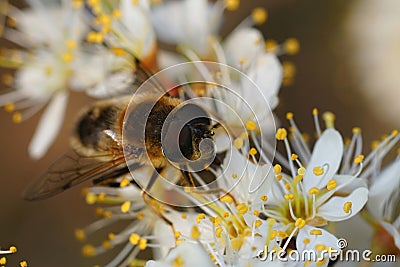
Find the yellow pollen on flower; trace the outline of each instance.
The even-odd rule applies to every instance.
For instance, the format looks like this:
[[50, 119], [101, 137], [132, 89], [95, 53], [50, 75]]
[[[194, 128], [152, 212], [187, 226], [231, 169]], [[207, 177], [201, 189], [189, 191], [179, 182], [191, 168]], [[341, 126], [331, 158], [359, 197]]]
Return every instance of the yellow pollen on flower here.
[[7, 261], [5, 257], [1, 257], [3, 258], [0, 258], [0, 265], [5, 265]]
[[197, 226], [195, 224], [192, 229], [191, 236], [191, 238], [196, 240], [200, 238], [201, 234], [201, 233]]
[[321, 251], [326, 250], [327, 247], [323, 244], [317, 244], [316, 246], [315, 244], [315, 248], [317, 251]]
[[271, 39], [267, 39], [265, 42], [265, 49], [267, 52], [276, 54], [279, 50], [279, 48], [278, 44], [275, 40]]
[[144, 218], [144, 214], [142, 213], [138, 213], [137, 218], [138, 220], [142, 220]]
[[287, 183], [286, 182], [285, 187], [288, 191], [291, 190], [291, 185]]
[[300, 229], [302, 229], [305, 225], [306, 223], [304, 219], [300, 218], [298, 218], [295, 223], [296, 224], [294, 225]]
[[250, 131], [254, 131], [257, 127], [257, 125], [254, 121], [248, 120], [250, 121], [247, 121], [245, 125], [246, 129]]
[[103, 213], [103, 217], [106, 218], [110, 218], [112, 215], [111, 211], [106, 211]]
[[172, 262], [172, 266], [175, 267], [181, 267], [185, 266], [185, 262], [184, 261], [180, 255], [178, 255]]
[[121, 17], [121, 11], [117, 9], [115, 9], [114, 11], [113, 9], [112, 16], [116, 19], [120, 19]]
[[216, 226], [221, 225], [222, 222], [222, 218], [220, 217], [216, 217], [215, 220], [214, 225]]
[[255, 228], [257, 228], [261, 226], [262, 225], [262, 221], [257, 219], [255, 222]]
[[319, 176], [323, 174], [324, 173], [324, 169], [322, 167], [318, 166], [313, 168], [313, 173], [317, 176]]
[[110, 249], [111, 247], [111, 242], [108, 240], [104, 240], [102, 243], [102, 247], [105, 249]]
[[282, 141], [280, 140], [284, 140], [287, 136], [287, 132], [285, 128], [279, 128], [276, 133], [276, 139]]
[[287, 114], [286, 112], [286, 119], [289, 120], [293, 119], [294, 115], [292, 112], [288, 112]]
[[286, 232], [282, 231], [277, 231], [276, 234], [277, 237], [284, 239], [288, 237], [288, 234]]
[[94, 246], [89, 244], [88, 244], [82, 247], [82, 254], [85, 256], [90, 257], [95, 255], [96, 254], [96, 250]]
[[228, 218], [230, 216], [229, 212], [225, 212], [223, 215], [224, 218]]
[[364, 155], [361, 154], [355, 157], [357, 158], [354, 159], [354, 163], [357, 164], [363, 163], [362, 162], [364, 159]]
[[77, 43], [75, 41], [71, 40], [67, 41], [67, 48], [73, 50], [71, 49], [75, 49], [77, 47]]
[[75, 235], [76, 239], [78, 239], [80, 241], [84, 241], [86, 239], [86, 235], [84, 231], [81, 229], [76, 229], [75, 231]]
[[216, 233], [216, 237], [219, 238], [220, 238], [223, 230], [221, 227], [217, 227], [215, 233]]
[[325, 257], [324, 259], [322, 259], [316, 262], [316, 266], [325, 266], [326, 261]]
[[332, 112], [327, 112], [323, 113], [322, 117], [325, 122], [327, 128], [334, 128], [335, 116]]
[[276, 176], [276, 179], [278, 182], [284, 177], [280, 174]]
[[139, 249], [141, 250], [145, 250], [147, 247], [147, 239], [140, 239], [139, 242]]
[[297, 184], [302, 181], [303, 177], [303, 175], [296, 175], [294, 178], [294, 184]]
[[264, 23], [267, 19], [268, 15], [267, 10], [261, 7], [259, 7], [254, 9], [253, 8], [252, 14], [252, 18], [256, 25], [260, 25]]
[[72, 0], [72, 7], [76, 9], [81, 8], [83, 5], [83, 0]]
[[203, 213], [199, 214], [196, 218], [196, 222], [199, 224], [201, 220], [206, 218], [205, 214]]
[[238, 207], [236, 207], [240, 215], [241, 214], [245, 214], [248, 210], [248, 208], [246, 204], [242, 203], [238, 205], [236, 206]]
[[257, 150], [255, 148], [251, 148], [249, 151], [249, 153], [251, 156], [255, 156], [257, 154]]
[[293, 200], [294, 199], [294, 195], [292, 194], [285, 194], [284, 197], [286, 200]]
[[18, 123], [17, 124], [22, 122], [22, 114], [19, 112], [14, 112], [12, 116], [12, 120], [14, 123]]
[[285, 52], [289, 55], [293, 55], [297, 54], [300, 48], [300, 46], [299, 41], [295, 38], [290, 38], [286, 39], [283, 45], [284, 47]]
[[282, 168], [279, 164], [275, 164], [277, 165], [274, 165], [274, 170], [276, 174], [277, 174], [281, 173], [282, 169]]
[[73, 59], [73, 55], [70, 53], [64, 53], [62, 56], [62, 60], [66, 63], [70, 63]]
[[284, 61], [283, 63], [282, 61], [282, 65], [284, 78], [293, 78], [295, 76], [296, 72], [296, 67], [292, 62], [288, 61]]
[[306, 245], [310, 243], [310, 239], [309, 238], [305, 238], [303, 241], [304, 245], [305, 243]]
[[381, 143], [377, 140], [375, 140], [371, 142], [371, 149], [375, 149], [377, 147], [379, 147], [377, 146]]
[[238, 149], [242, 148], [244, 143], [242, 138], [239, 137], [235, 139], [233, 143], [236, 148]]
[[9, 251], [12, 253], [16, 253], [17, 252], [17, 248], [15, 246], [11, 246], [10, 248], [9, 246]]
[[346, 213], [350, 213], [352, 206], [352, 202], [346, 202], [343, 207], [344, 212]]
[[336, 180], [332, 179], [333, 180], [330, 180], [327, 184], [326, 188], [330, 191], [336, 188], [337, 187], [337, 183]]
[[121, 206], [121, 211], [122, 213], [126, 213], [130, 210], [131, 204], [131, 202], [129, 201], [125, 201]]
[[298, 170], [298, 175], [302, 175], [302, 176], [306, 173], [306, 169], [304, 167], [300, 167]]
[[181, 216], [182, 219], [187, 219], [187, 214], [183, 213]]
[[4, 107], [5, 111], [8, 112], [13, 112], [15, 109], [15, 104], [11, 102], [7, 103]]
[[313, 187], [309, 189], [308, 193], [311, 195], [315, 195], [319, 194], [319, 189], [315, 187]]
[[399, 130], [393, 130], [391, 133], [392, 136], [397, 136], [399, 132], [397, 131]]
[[26, 261], [22, 261], [19, 263], [20, 267], [27, 267], [28, 265]]
[[361, 134], [361, 128], [357, 127], [355, 127], [352, 129], [352, 133], [355, 134]]
[[238, 9], [239, 5], [240, 5], [240, 1], [238, 0], [225, 0], [225, 5], [227, 10], [232, 11]]
[[120, 186], [121, 188], [125, 187], [130, 184], [130, 180], [126, 178], [123, 178], [121, 182], [120, 181]]
[[253, 213], [255, 216], [259, 216], [259, 211], [258, 210], [254, 210]]
[[265, 202], [266, 200], [267, 202], [268, 198], [266, 195], [262, 195], [261, 197], [260, 195], [260, 199]]
[[294, 161], [297, 159], [298, 159], [298, 155], [294, 154], [291, 155], [291, 160]]
[[313, 108], [312, 113], [314, 115], [318, 115], [319, 112], [317, 108]]
[[181, 239], [177, 239], [175, 243], [176, 245], [177, 246], [186, 240], [183, 238]]
[[181, 232], [177, 231], [174, 233], [174, 237], [177, 238], [179, 238], [181, 236]]
[[139, 0], [132, 0], [132, 4], [134, 5], [138, 5]]
[[238, 178], [237, 177], [237, 174], [233, 174], [230, 176], [234, 179]]
[[233, 199], [232, 197], [228, 195], [223, 195], [225, 196], [220, 197], [220, 201], [227, 203], [233, 203]]
[[322, 231], [318, 229], [312, 229], [314, 230], [310, 230], [310, 235], [322, 235]]
[[111, 240], [113, 240], [115, 238], [115, 234], [113, 233], [109, 233], [108, 235], [108, 239]]
[[140, 237], [138, 234], [134, 233], [132, 234], [131, 234], [129, 238], [129, 242], [133, 245], [137, 245], [139, 243]]
[[106, 196], [106, 194], [105, 193], [101, 193], [98, 195], [98, 199], [101, 200], [105, 200]]
[[89, 191], [86, 195], [86, 199], [85, 197], [86, 202], [88, 205], [92, 205], [92, 204], [96, 203], [97, 199], [97, 196], [94, 194], [90, 192]]

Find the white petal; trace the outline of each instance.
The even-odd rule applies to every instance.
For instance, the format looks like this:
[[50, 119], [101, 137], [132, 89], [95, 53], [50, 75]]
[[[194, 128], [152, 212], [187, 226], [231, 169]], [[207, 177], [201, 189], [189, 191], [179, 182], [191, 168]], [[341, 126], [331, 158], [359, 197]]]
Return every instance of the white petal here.
[[32, 140], [31, 141], [28, 149], [29, 153], [32, 158], [37, 159], [41, 158], [46, 152], [55, 139], [62, 125], [62, 124], [66, 110], [68, 98], [68, 93], [64, 92], [60, 92], [55, 95], [44, 112], [40, 120]]
[[[326, 129], [322, 134], [314, 146], [314, 147], [310, 161], [306, 169], [306, 173], [303, 180], [303, 184], [307, 191], [313, 187], [321, 188], [325, 186], [327, 182], [331, 179], [338, 169], [342, 158], [343, 152], [343, 143], [342, 138], [338, 131], [334, 129]], [[313, 173], [313, 169], [316, 167], [324, 167], [326, 165], [324, 175], [318, 176]]]
[[166, 257], [168, 252], [171, 248], [175, 247], [175, 237], [173, 232], [171, 226], [160, 220], [157, 220], [155, 224], [154, 230], [154, 234], [161, 245], [162, 246], [153, 252], [154, 253], [156, 254], [154, 258], [157, 259], [161, 259]]
[[[227, 37], [223, 45], [226, 55], [229, 64], [236, 68], [245, 69], [249, 67], [252, 62], [256, 62], [258, 56], [264, 53], [264, 40], [261, 32], [253, 28], [242, 28], [236, 30]], [[244, 65], [239, 64], [244, 61]]]
[[[350, 218], [359, 212], [363, 207], [368, 199], [368, 188], [359, 188], [354, 190], [351, 194], [345, 197], [341, 197], [335, 196], [330, 199], [324, 204], [318, 208], [317, 215], [318, 215], [329, 221], [339, 221]], [[346, 213], [343, 209], [343, 207], [346, 202], [351, 202], [352, 204], [351, 210], [351, 214]]]
[[386, 167], [376, 179], [374, 183], [371, 185], [369, 193], [369, 200], [367, 204], [367, 207], [374, 217], [378, 219], [382, 218], [383, 214], [384, 207], [390, 198], [393, 194], [394, 190], [399, 190], [400, 184], [400, 160], [396, 160], [395, 162]]
[[400, 249], [400, 233], [398, 229], [393, 226], [393, 225], [383, 221], [380, 222], [383, 227], [384, 227], [387, 232], [391, 234], [395, 242], [396, 247], [399, 249]]
[[180, 257], [183, 263], [182, 267], [205, 267], [210, 266], [215, 267], [215, 265], [212, 261], [209, 255], [202, 245], [194, 242], [184, 241], [175, 248], [176, 249], [171, 250], [170, 254], [166, 257], [166, 262], [170, 264], [170, 266], [176, 266], [172, 263], [179, 257]]

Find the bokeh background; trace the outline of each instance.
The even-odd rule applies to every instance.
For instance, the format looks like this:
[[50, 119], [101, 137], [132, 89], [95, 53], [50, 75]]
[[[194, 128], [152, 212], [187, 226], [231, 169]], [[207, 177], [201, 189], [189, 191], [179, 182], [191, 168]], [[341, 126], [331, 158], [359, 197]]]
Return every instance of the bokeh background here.
[[[321, 112], [329, 110], [335, 113], [337, 118], [336, 125], [344, 136], [350, 136], [352, 127], [357, 126], [362, 128], [366, 152], [370, 142], [395, 128], [400, 128], [400, 121], [395, 114], [389, 113], [399, 107], [400, 94], [399, 83], [400, 65], [396, 66], [396, 60], [400, 62], [400, 42], [392, 39], [386, 41], [393, 50], [385, 49], [385, 36], [400, 35], [400, 16], [396, 16], [400, 11], [396, 0], [375, 1], [371, 0], [320, 0], [253, 0], [242, 2], [239, 11], [227, 12], [223, 35], [228, 33], [257, 6], [264, 6], [268, 11], [268, 21], [259, 28], [267, 39], [271, 38], [281, 42], [290, 37], [295, 37], [300, 41], [301, 47], [299, 54], [292, 56], [281, 56], [282, 61], [290, 60], [296, 65], [296, 77], [290, 86], [282, 87], [280, 94], [280, 104], [276, 112], [284, 125], [284, 114], [289, 111], [294, 112], [297, 121], [302, 130], [312, 134], [313, 128], [311, 112], [313, 107], [318, 107]], [[67, 112], [65, 123], [57, 140], [43, 159], [36, 161], [29, 158], [27, 148], [40, 114], [21, 124], [13, 124], [10, 115], [0, 110], [1, 130], [0, 135], [0, 245], [3, 249], [15, 244], [18, 248], [18, 253], [7, 257], [8, 261], [7, 266], [19, 266], [18, 262], [25, 258], [30, 266], [48, 267], [53, 266], [91, 266], [96, 263], [105, 264], [113, 253], [87, 260], [80, 255], [81, 245], [74, 237], [74, 229], [85, 226], [95, 219], [94, 212], [95, 208], [86, 204], [81, 194], [82, 185], [50, 199], [37, 202], [27, 202], [22, 199], [21, 194], [27, 184], [47, 168], [52, 161], [68, 149], [68, 140], [77, 111], [92, 99], [73, 93]], [[357, 239], [360, 233], [352, 232], [353, 238]], [[379, 4], [387, 7], [379, 9], [374, 6]], [[393, 58], [392, 62], [386, 64], [384, 60]], [[386, 29], [385, 18], [390, 25]], [[386, 58], [383, 52], [391, 53]]]

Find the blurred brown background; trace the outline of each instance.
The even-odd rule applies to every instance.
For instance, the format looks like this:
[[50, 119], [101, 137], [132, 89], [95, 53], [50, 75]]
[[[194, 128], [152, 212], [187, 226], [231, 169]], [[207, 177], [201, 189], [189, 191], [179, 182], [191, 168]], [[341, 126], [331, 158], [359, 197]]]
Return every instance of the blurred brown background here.
[[[281, 60], [292, 60], [298, 68], [294, 84], [281, 89], [280, 97], [281, 103], [277, 111], [279, 117], [283, 119], [286, 111], [292, 111], [301, 129], [309, 132], [313, 131], [311, 111], [313, 107], [317, 107], [322, 111], [333, 111], [337, 116], [337, 128], [346, 136], [350, 136], [352, 126], [361, 126], [367, 144], [374, 139], [394, 128], [400, 128], [395, 122], [384, 124], [381, 119], [383, 115], [379, 109], [365, 102], [356, 73], [350, 62], [353, 47], [348, 38], [347, 22], [357, 1], [337, 0], [327, 0], [323, 1], [309, 0], [296, 1], [292, 0], [242, 1], [240, 10], [228, 13], [223, 33], [225, 35], [257, 6], [267, 7], [269, 16], [267, 23], [260, 28], [266, 38], [272, 38], [280, 42], [289, 37], [297, 37], [302, 47], [297, 56], [282, 56]], [[9, 114], [0, 110], [1, 132], [0, 145], [1, 149], [0, 186], [0, 246], [6, 248], [11, 245], [16, 245], [19, 253], [7, 257], [9, 266], [18, 266], [19, 260], [26, 259], [30, 266], [48, 267], [53, 266], [90, 266], [95, 263], [104, 264], [111, 254], [89, 260], [82, 257], [80, 252], [81, 244], [75, 240], [73, 232], [75, 228], [83, 227], [95, 219], [93, 207], [86, 205], [80, 193], [81, 187], [75, 188], [53, 198], [37, 202], [26, 202], [21, 198], [21, 194], [26, 185], [47, 168], [51, 162], [68, 148], [68, 138], [76, 113], [89, 99], [74, 93], [71, 98], [64, 126], [56, 142], [44, 158], [38, 161], [31, 160], [27, 154], [27, 147], [39, 118], [39, 114], [20, 125], [12, 124]]]

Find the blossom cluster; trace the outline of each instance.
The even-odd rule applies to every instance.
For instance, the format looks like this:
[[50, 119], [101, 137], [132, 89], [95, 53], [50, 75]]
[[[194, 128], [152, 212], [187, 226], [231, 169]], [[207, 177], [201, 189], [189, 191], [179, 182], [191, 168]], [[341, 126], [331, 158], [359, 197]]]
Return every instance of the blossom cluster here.
[[[225, 130], [215, 127], [211, 130], [218, 157], [201, 171], [179, 170], [168, 165], [161, 172], [172, 185], [166, 186], [152, 177], [153, 166], [143, 165], [124, 174], [101, 182], [84, 190], [87, 204], [102, 204], [96, 211], [100, 219], [75, 232], [76, 238], [83, 242], [82, 253], [86, 256], [95, 256], [113, 250], [120, 250], [105, 266], [327, 266], [335, 263], [325, 252], [342, 250], [334, 226], [361, 213], [374, 228], [378, 252], [400, 255], [400, 156], [384, 167], [383, 160], [396, 144], [400, 136], [396, 130], [375, 143], [370, 153], [364, 156], [360, 128], [354, 128], [351, 139], [345, 140], [335, 126], [335, 115], [329, 112], [322, 114], [322, 126], [317, 108], [312, 111], [315, 128], [315, 142], [300, 130], [290, 112], [286, 116], [289, 126], [275, 128], [275, 115], [269, 111], [277, 107], [280, 86], [292, 82], [295, 66], [278, 58], [283, 54], [294, 55], [299, 51], [299, 44], [295, 38], [288, 38], [282, 44], [266, 39], [256, 27], [267, 20], [268, 12], [259, 6], [223, 39], [220, 34], [225, 12], [232, 12], [239, 8], [240, 0], [194, 0], [172, 1], [128, 0], [76, 0], [45, 3], [39, 0], [29, 0], [27, 9], [21, 9], [3, 1], [0, 10], [4, 24], [0, 32], [11, 48], [0, 48], [0, 65], [8, 70], [1, 79], [7, 92], [0, 95], [0, 103], [18, 124], [45, 108], [29, 147], [29, 154], [36, 159], [42, 157], [54, 141], [62, 125], [71, 92], [84, 93], [95, 99], [107, 99], [123, 95], [131, 95], [144, 81], [139, 69], [144, 67], [150, 73], [170, 68], [168, 82], [172, 84], [197, 79], [200, 75], [227, 86], [228, 90], [214, 84], [184, 87], [175, 94], [182, 100], [204, 98], [200, 104], [216, 116]], [[263, 257], [268, 255], [287, 254], [291, 251], [314, 251], [318, 258], [281, 262], [277, 256]], [[126, 225], [121, 231], [108, 233], [101, 244], [88, 243], [92, 236], [122, 222]], [[196, 70], [176, 71], [170, 66], [192, 61]], [[143, 188], [136, 177], [143, 177], [153, 185]], [[219, 63], [217, 72], [208, 69], [209, 62]], [[107, 135], [117, 143], [118, 139], [108, 130]], [[150, 258], [142, 254], [146, 249], [152, 253]], [[173, 186], [186, 179], [182, 186]]]

